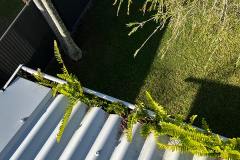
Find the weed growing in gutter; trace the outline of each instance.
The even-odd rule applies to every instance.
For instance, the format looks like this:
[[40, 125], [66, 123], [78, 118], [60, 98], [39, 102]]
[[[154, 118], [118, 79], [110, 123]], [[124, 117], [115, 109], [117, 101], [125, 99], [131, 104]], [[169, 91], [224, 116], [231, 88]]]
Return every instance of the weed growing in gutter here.
[[[154, 101], [150, 94], [146, 91], [147, 104], [139, 103], [135, 105], [135, 109], [131, 110], [122, 104], [117, 102], [113, 103], [107, 101], [91, 95], [83, 93], [83, 90], [79, 81], [76, 76], [70, 74], [65, 66], [60, 54], [56, 41], [54, 43], [56, 60], [62, 65], [63, 74], [57, 74], [58, 77], [66, 81], [68, 83], [61, 84], [45, 80], [40, 71], [36, 74], [34, 76], [38, 81], [41, 84], [52, 88], [54, 97], [59, 93], [64, 95], [69, 98], [69, 103], [65, 111], [57, 137], [56, 136], [57, 142], [60, 142], [63, 133], [67, 125], [74, 106], [78, 101], [81, 101], [91, 107], [91, 106], [100, 107], [107, 112], [117, 114], [123, 117], [123, 125], [127, 133], [127, 137], [130, 142], [132, 139], [132, 135], [133, 125], [138, 122], [142, 125], [141, 130], [141, 134], [146, 137], [152, 132], [156, 138], [157, 145], [161, 149], [168, 149], [173, 151], [188, 152], [196, 155], [235, 160], [240, 159], [240, 138], [224, 139], [218, 135], [212, 133], [204, 119], [202, 120], [203, 130], [200, 130], [192, 126], [197, 116], [193, 115], [187, 123], [180, 115], [169, 115], [161, 105]], [[166, 144], [159, 141], [159, 136], [167, 136], [173, 141], [178, 143], [172, 143]], [[148, 114], [150, 110], [155, 114]]]

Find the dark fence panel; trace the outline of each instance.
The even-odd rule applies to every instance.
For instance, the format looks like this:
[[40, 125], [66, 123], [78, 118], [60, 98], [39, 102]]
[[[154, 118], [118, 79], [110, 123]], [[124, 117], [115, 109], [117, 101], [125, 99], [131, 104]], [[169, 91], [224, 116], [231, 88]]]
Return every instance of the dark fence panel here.
[[[22, 10], [15, 19], [0, 39], [0, 87], [2, 86], [15, 70], [19, 64], [25, 64], [32, 68], [45, 68], [48, 63], [53, 56], [53, 41], [55, 38], [54, 34], [42, 15], [41, 13], [35, 5], [33, 1], [30, 1]], [[90, 0], [52, 0], [69, 31], [73, 31], [74, 28], [83, 12], [84, 12], [87, 5]]]
[[3, 35], [5, 31], [8, 27], [11, 21], [7, 18], [0, 17], [0, 37]]
[[48, 63], [53, 56], [53, 47], [52, 42], [53, 44], [54, 35], [52, 31], [42, 15], [32, 1], [27, 5], [25, 6], [13, 22], [8, 29], [3, 35], [0, 40], [0, 80], [5, 81], [7, 80], [17, 67], [20, 64], [26, 64], [31, 67], [35, 68], [39, 67], [44, 68]]

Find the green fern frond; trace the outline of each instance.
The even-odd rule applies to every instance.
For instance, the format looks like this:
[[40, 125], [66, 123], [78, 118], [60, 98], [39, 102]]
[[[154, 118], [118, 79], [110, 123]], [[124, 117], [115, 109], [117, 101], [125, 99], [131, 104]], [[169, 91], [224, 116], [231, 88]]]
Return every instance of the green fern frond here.
[[139, 103], [138, 105], [135, 105], [135, 109], [128, 115], [127, 124], [127, 137], [130, 142], [132, 139], [132, 132], [134, 124], [137, 124], [135, 123], [140, 122], [149, 117], [149, 116], [146, 109], [145, 108], [143, 103]]
[[64, 74], [69, 75], [68, 71], [62, 59], [62, 57], [59, 50], [58, 45], [56, 40], [54, 40], [54, 53], [55, 57], [58, 62], [58, 63], [62, 65], [62, 70]]
[[65, 75], [67, 74], [57, 74], [57, 77], [66, 81], [68, 77], [68, 76]]
[[72, 112], [74, 106], [76, 102], [70, 102], [67, 108], [66, 108], [62, 121], [61, 119], [61, 123], [56, 139], [58, 143], [59, 143], [61, 139], [67, 125]]
[[240, 155], [239, 151], [235, 150], [229, 150], [224, 153], [226, 154], [221, 154], [220, 158], [221, 157], [225, 159], [235, 160], [239, 160], [240, 159]]
[[202, 127], [206, 132], [211, 133], [211, 131], [208, 125], [206, 120], [204, 119], [206, 118], [202, 118]]
[[109, 113], [114, 113], [124, 117], [127, 113], [128, 109], [127, 110], [126, 106], [122, 105], [121, 103], [115, 102], [116, 103], [111, 103], [107, 106], [106, 111]]
[[59, 64], [63, 64], [64, 63], [61, 56], [58, 45], [56, 40], [54, 40], [54, 53], [55, 57]]
[[174, 124], [182, 125], [182, 123], [184, 120], [184, 116], [179, 114], [177, 114], [173, 115], [173, 117], [174, 119], [170, 121], [174, 122]]
[[177, 138], [186, 136], [192, 139], [193, 140], [201, 142], [211, 142], [211, 137], [204, 134], [200, 132], [195, 129], [194, 131], [194, 129], [190, 131], [184, 129], [180, 126], [178, 126], [174, 124], [165, 122], [161, 122], [161, 134], [165, 135], [169, 135], [170, 136], [175, 137]]
[[158, 116], [162, 117], [166, 117], [167, 115], [167, 114], [163, 107], [156, 102], [154, 101], [149, 92], [146, 91], [146, 98], [149, 104], [149, 109], [155, 112]]
[[230, 138], [232, 139], [227, 139], [229, 140], [225, 141], [225, 145], [230, 148], [234, 150], [240, 150], [240, 138]]
[[152, 124], [146, 123], [142, 125], [141, 130], [141, 135], [145, 137], [146, 137], [151, 133], [152, 129], [151, 125]]
[[37, 72], [36, 74], [33, 74], [34, 78], [38, 81], [39, 84], [49, 87], [53, 87], [57, 84], [55, 83], [50, 81], [44, 78], [43, 74], [39, 68], [38, 67]]
[[136, 113], [133, 113], [128, 116], [127, 124], [127, 128], [126, 133], [127, 131], [127, 138], [129, 142], [132, 141], [132, 133], [134, 124], [137, 123]]
[[191, 153], [202, 156], [203, 155], [205, 155], [209, 153], [205, 146], [200, 143], [199, 142], [190, 140], [186, 138], [187, 139], [181, 140], [183, 141], [175, 140], [170, 140], [170, 143], [165, 144], [160, 142], [159, 140], [157, 143], [158, 147], [161, 149], [169, 150], [173, 151], [186, 152]]
[[192, 115], [190, 118], [190, 125], [192, 125], [197, 117], [197, 115]]
[[57, 84], [56, 86], [52, 87], [52, 92], [53, 96], [55, 96], [59, 93], [65, 95], [62, 93], [63, 87], [63, 85], [61, 84]]

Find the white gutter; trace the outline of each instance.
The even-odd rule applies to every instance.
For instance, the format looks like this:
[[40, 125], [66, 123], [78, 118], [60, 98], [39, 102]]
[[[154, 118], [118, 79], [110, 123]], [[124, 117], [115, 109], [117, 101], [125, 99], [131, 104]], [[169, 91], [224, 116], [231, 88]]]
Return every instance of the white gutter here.
[[9, 79], [6, 83], [2, 89], [4, 91], [9, 85], [15, 77], [21, 68], [22, 68], [23, 64], [20, 64], [17, 68]]
[[[90, 88], [83, 87], [83, 90], [84, 92], [98, 97], [111, 102], [117, 102], [121, 103], [127, 107], [131, 109], [134, 109], [135, 107], [136, 106], [132, 104], [121, 100], [108, 95], [104, 94], [100, 92], [89, 89]], [[4, 86], [3, 89], [4, 90], [8, 87], [11, 82], [20, 70], [22, 70], [32, 75], [35, 74], [37, 74], [37, 71], [28, 67], [27, 67], [22, 64], [20, 64], [13, 74]], [[48, 80], [62, 84], [67, 82], [63, 80], [47, 74], [43, 73], [42, 72], [43, 77]]]

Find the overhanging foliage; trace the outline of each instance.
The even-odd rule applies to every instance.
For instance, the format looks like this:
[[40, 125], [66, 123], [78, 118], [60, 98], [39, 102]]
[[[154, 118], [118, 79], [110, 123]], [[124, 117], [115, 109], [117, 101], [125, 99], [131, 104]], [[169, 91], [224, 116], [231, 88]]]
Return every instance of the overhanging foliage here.
[[[171, 30], [171, 35], [165, 44], [161, 49], [161, 58], [163, 58], [170, 48], [176, 45], [178, 41], [186, 41], [186, 46], [183, 48], [185, 52], [192, 51], [201, 53], [204, 52], [209, 53], [209, 59], [205, 66], [205, 69], [213, 59], [214, 55], [219, 54], [227, 53], [235, 58], [235, 63], [237, 67], [240, 65], [240, 47], [239, 43], [240, 35], [240, 0], [144, 0], [141, 10], [143, 13], [150, 12], [151, 18], [141, 22], [133, 22], [126, 25], [131, 28], [130, 35], [137, 31], [138, 29], [143, 27], [146, 23], [153, 22], [155, 23], [156, 27], [143, 44], [135, 52], [134, 56], [137, 56], [138, 52], [143, 48], [146, 43], [157, 31], [162, 29], [167, 26], [168, 29]], [[128, 15], [130, 12], [130, 7], [133, 2], [132, 0], [115, 0], [114, 4], [118, 6], [118, 14], [121, 6], [127, 1]], [[195, 43], [190, 45], [187, 41]]]

